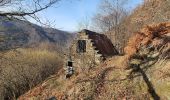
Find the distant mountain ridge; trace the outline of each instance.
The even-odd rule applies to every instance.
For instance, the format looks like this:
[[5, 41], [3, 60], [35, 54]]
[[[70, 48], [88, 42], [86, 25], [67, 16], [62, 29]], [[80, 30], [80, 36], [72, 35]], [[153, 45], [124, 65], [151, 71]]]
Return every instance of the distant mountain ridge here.
[[3, 50], [17, 47], [24, 46], [38, 45], [40, 43], [45, 42], [57, 44], [63, 47], [67, 46], [68, 41], [69, 41], [73, 38], [73, 34], [72, 34], [68, 32], [52, 28], [46, 28], [24, 21], [13, 20], [11, 21], [7, 20], [9, 21], [5, 20], [7, 21], [0, 21], [0, 50]]

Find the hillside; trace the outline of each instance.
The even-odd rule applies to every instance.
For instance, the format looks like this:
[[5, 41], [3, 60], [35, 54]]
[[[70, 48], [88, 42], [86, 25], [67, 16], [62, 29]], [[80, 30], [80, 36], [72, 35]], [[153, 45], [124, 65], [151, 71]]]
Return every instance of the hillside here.
[[[19, 98], [19, 100], [34, 99], [38, 100], [43, 99], [55, 98], [61, 100], [66, 100], [64, 99], [73, 100], [77, 100], [81, 99], [86, 100], [110, 100], [115, 99], [120, 100], [124, 99], [127, 100], [131, 99], [140, 100], [148, 100], [152, 99], [157, 100], [161, 99], [162, 100], [170, 100], [169, 81], [169, 68], [170, 60], [169, 62], [170, 53], [169, 55], [170, 45], [169, 35], [170, 31], [170, 23], [162, 23], [158, 24], [150, 25], [145, 27], [130, 39], [127, 48], [126, 46], [127, 51], [126, 55], [122, 56], [115, 56], [107, 60], [97, 67], [93, 68], [87, 72], [81, 73], [76, 74], [69, 79], [64, 79], [65, 75], [64, 75], [62, 70], [57, 74], [48, 78], [48, 79], [33, 89], [29, 91], [24, 95]], [[141, 38], [137, 37], [139, 33]], [[138, 42], [132, 42], [136, 40]], [[134, 52], [129, 52], [128, 50], [132, 51]]]
[[[134, 10], [130, 12], [130, 15], [129, 15], [123, 20], [122, 21], [118, 27], [120, 28], [119, 30], [118, 37], [117, 35], [118, 40], [117, 41], [120, 47], [116, 47], [121, 50], [120, 51], [121, 53], [125, 53], [123, 52], [122, 52], [124, 47], [126, 46], [129, 38], [135, 34], [132, 34], [136, 32], [145, 26], [146, 25], [150, 24], [154, 24], [163, 22], [167, 22], [170, 21], [170, 0], [144, 0], [144, 2], [138, 6]], [[113, 33], [115, 32], [114, 27], [112, 31], [111, 29], [111, 33]], [[112, 40], [114, 44], [114, 37], [112, 37], [113, 38]]]
[[123, 24], [125, 24], [126, 32], [126, 34], [130, 34], [139, 30], [145, 25], [164, 22], [170, 21], [170, 0], [144, 0], [145, 2], [136, 8], [129, 17], [125, 20]]
[[125, 55], [121, 56], [114, 56], [101, 63], [100, 65], [82, 73], [77, 73], [73, 75], [70, 79], [65, 79], [64, 69], [62, 69], [56, 74], [48, 78], [43, 82], [23, 95], [19, 97], [19, 100], [25, 100], [30, 99], [37, 100], [55, 98], [61, 100], [170, 100], [170, 73], [169, 69], [170, 61], [170, 16], [170, 0], [145, 0], [145, 2], [134, 10], [131, 15], [126, 18], [121, 24], [123, 26], [121, 32], [125, 34], [129, 39], [125, 40], [126, 45], [124, 45]]
[[16, 20], [1, 20], [0, 23], [0, 77], [0, 99], [3, 100], [8, 100], [15, 99], [27, 91], [46, 79], [48, 77], [58, 72], [58, 70], [62, 68], [64, 62], [63, 61], [64, 54], [67, 50], [67, 48], [72, 40], [74, 35], [68, 32], [63, 31], [51, 28], [45, 28], [28, 22]]
[[73, 35], [68, 32], [63, 31], [51, 28], [47, 28], [41, 27], [37, 25], [28, 22], [16, 20], [5, 21], [5, 20], [0, 22], [0, 50], [4, 50], [19, 47], [33, 47], [39, 45], [44, 42], [45, 42], [57, 45], [63, 47], [67, 47], [67, 44], [69, 40], [70, 42], [73, 37]]

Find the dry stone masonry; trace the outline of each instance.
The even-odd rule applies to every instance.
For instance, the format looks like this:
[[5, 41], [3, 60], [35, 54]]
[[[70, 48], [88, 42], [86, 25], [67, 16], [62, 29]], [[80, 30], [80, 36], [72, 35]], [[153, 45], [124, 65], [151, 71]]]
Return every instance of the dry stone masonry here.
[[115, 48], [109, 39], [103, 34], [101, 34], [84, 29], [80, 32], [78, 33], [76, 38], [72, 44], [70, 48], [70, 52], [69, 57], [70, 59], [73, 63], [74, 69], [75, 67], [76, 72], [82, 72], [87, 71], [91, 68], [97, 65], [98, 65], [107, 58], [118, 54], [117, 50]]

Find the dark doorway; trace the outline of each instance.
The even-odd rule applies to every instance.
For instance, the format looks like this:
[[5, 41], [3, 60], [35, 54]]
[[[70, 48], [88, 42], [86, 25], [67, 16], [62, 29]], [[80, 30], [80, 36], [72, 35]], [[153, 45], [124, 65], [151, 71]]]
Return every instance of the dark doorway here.
[[73, 62], [69, 61], [68, 62], [67, 66], [73, 66]]

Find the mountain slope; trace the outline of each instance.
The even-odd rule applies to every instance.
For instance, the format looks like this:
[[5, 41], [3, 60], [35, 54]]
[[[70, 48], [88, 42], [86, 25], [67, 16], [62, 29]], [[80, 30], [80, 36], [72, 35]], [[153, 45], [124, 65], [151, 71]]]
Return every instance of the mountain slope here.
[[48, 77], [53, 74], [58, 72], [58, 70], [63, 68], [62, 67], [64, 62], [64, 60], [60, 58], [64, 58], [64, 54], [67, 50], [68, 45], [72, 41], [74, 34], [67, 32], [51, 28], [45, 28], [28, 22], [16, 20], [1, 20], [0, 18], [0, 77], [0, 100], [14, 100], [19, 96], [23, 94], [31, 88], [32, 88], [43, 81]]
[[[79, 99], [86, 100], [153, 100], [169, 100], [170, 98], [170, 73], [169, 69], [170, 61], [169, 59], [170, 55], [170, 41], [169, 37], [170, 29], [170, 23], [168, 22], [170, 18], [170, 14], [169, 9], [170, 5], [170, 0], [146, 0], [146, 2], [135, 10], [130, 17], [126, 19], [124, 23], [125, 33], [130, 34], [128, 35], [133, 37], [129, 41], [126, 47], [126, 55], [122, 56], [115, 56], [107, 60], [99, 66], [88, 71], [89, 72], [79, 73], [74, 75], [69, 79], [63, 79], [65, 76], [63, 69], [57, 74], [48, 78], [47, 80], [35, 87], [19, 98], [19, 100], [33, 99], [37, 99], [39, 100], [44, 99], [55, 98], [61, 100], [81, 100]], [[160, 24], [156, 24], [147, 26], [143, 28], [142, 27], [149, 24], [153, 24], [154, 23], [160, 23]], [[162, 23], [159, 22], [166, 22]]]
[[[120, 52], [120, 53], [124, 53], [123, 49], [126, 45], [128, 41], [129, 38], [135, 34], [132, 33], [136, 32], [146, 25], [150, 24], [166, 22], [170, 21], [170, 0], [144, 0], [144, 2], [132, 11], [130, 15], [129, 15], [122, 21], [118, 27], [120, 28], [119, 30], [117, 42], [118, 42], [119, 46], [117, 46], [117, 47]], [[113, 36], [112, 38], [113, 44], [115, 40]], [[115, 31], [113, 27], [113, 30], [111, 32], [114, 34]]]
[[[87, 72], [79, 73], [74, 75], [69, 79], [63, 79], [65, 76], [63, 69], [57, 74], [49, 78], [41, 84], [29, 91], [24, 95], [19, 98], [19, 100], [34, 99], [40, 100], [43, 99], [55, 98], [61, 100], [66, 100], [64, 99], [73, 100], [114, 100], [112, 99], [121, 100], [148, 100], [152, 99], [157, 100], [161, 99], [162, 100], [170, 100], [170, 94], [169, 89], [170, 85], [169, 80], [170, 80], [169, 76], [170, 72], [169, 70], [170, 59], [169, 61], [170, 53], [170, 39], [169, 35], [170, 31], [170, 23], [166, 22], [168, 23], [163, 23], [154, 25], [150, 25], [142, 29], [142, 30], [138, 33], [144, 37], [139, 38], [134, 35], [130, 41], [127, 47], [127, 54], [124, 56], [115, 56], [107, 60], [103, 63], [97, 67], [93, 68]], [[131, 53], [128, 50], [136, 51]], [[137, 42], [136, 39], [140, 39]], [[133, 42], [135, 44], [130, 44]], [[138, 50], [131, 50], [136, 49]]]
[[43, 42], [54, 43], [52, 44], [57, 44], [62, 47], [66, 46], [69, 40], [70, 42], [73, 36], [72, 34], [67, 32], [51, 28], [44, 28], [34, 24], [28, 23], [30, 22], [20, 21], [16, 20], [18, 21], [12, 20], [14, 21], [1, 21], [0, 24], [0, 50], [13, 48], [23, 46], [27, 46], [38, 45]]
[[145, 25], [164, 22], [170, 21], [170, 0], [145, 0], [145, 2], [141, 5], [136, 8], [132, 13], [125, 21], [124, 23], [126, 28], [126, 34], [130, 34], [139, 30]]

